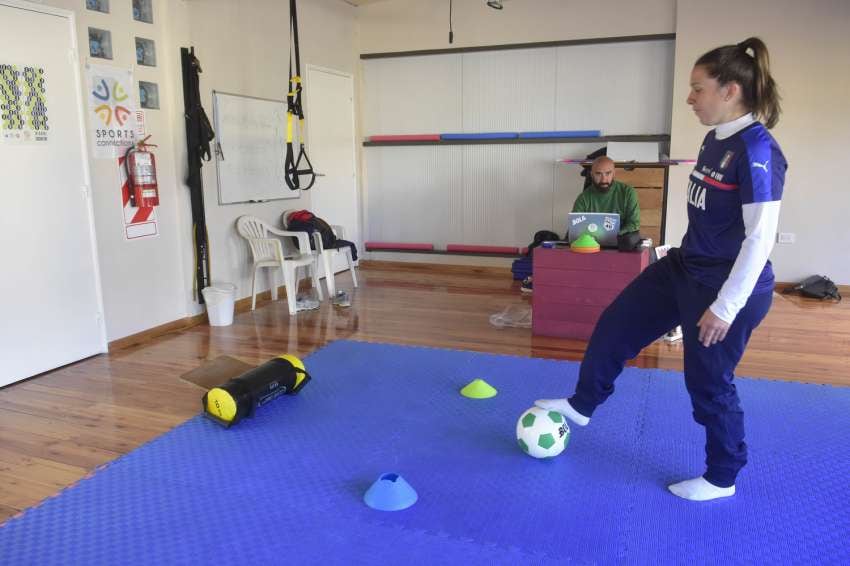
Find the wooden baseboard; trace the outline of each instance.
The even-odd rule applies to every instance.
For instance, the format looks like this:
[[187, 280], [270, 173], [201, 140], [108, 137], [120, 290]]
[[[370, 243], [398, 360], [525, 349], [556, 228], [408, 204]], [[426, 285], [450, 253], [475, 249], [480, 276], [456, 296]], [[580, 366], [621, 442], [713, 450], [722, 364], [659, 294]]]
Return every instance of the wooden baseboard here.
[[202, 323], [206, 320], [206, 313], [187, 317], [173, 321], [112, 341], [108, 343], [108, 350], [110, 353], [130, 347], [148, 342], [160, 336], [173, 332], [182, 331]]
[[[187, 317], [173, 321], [109, 342], [108, 349], [110, 353], [145, 343], [169, 333], [183, 331], [208, 321], [206, 312], [200, 314]], [[235, 313], [241, 313], [251, 310], [252, 297], [239, 298], [235, 303]], [[257, 305], [271, 301], [271, 291], [269, 290], [257, 294]], [[285, 300], [286, 294], [285, 287], [281, 286], [278, 289], [279, 297]]]
[[[775, 282], [775, 291], [780, 293], [788, 288], [793, 286], [798, 283], [792, 282]], [[850, 285], [837, 285], [838, 290], [842, 297], [846, 296], [850, 296]]]
[[481, 275], [488, 274], [496, 276], [501, 276], [512, 273], [510, 268], [506, 267], [463, 265], [434, 263], [379, 260], [360, 260], [360, 269], [371, 270], [369, 269], [382, 270], [390, 269], [398, 271], [439, 273], [477, 275]]
[[[148, 342], [160, 336], [173, 332], [182, 331], [208, 321], [206, 312], [200, 314], [172, 321], [156, 327], [112, 341], [108, 343], [108, 352], [113, 352]], [[234, 307], [234, 314], [251, 311], [252, 298], [248, 296], [237, 300]], [[257, 294], [257, 306], [272, 300], [271, 289]], [[278, 300], [286, 300], [286, 290], [284, 286], [278, 286]], [[310, 283], [308, 280], [301, 280], [299, 288], [307, 288]]]
[[776, 282], [775, 284], [775, 288], [774, 290], [779, 293], [781, 293], [786, 289], [794, 285], [796, 283], [786, 282]]
[[[361, 260], [358, 265], [363, 269], [391, 269], [400, 271], [415, 272], [448, 273], [478, 275], [490, 274], [497, 276], [503, 276], [510, 273], [510, 269], [497, 267], [456, 265], [373, 260]], [[206, 313], [196, 315], [176, 320], [112, 341], [108, 343], [108, 352], [114, 352], [146, 343], [161, 336], [174, 332], [183, 331], [198, 325], [206, 323], [208, 319]], [[235, 314], [250, 311], [252, 301], [251, 296], [236, 300], [235, 307]], [[269, 290], [257, 294], [257, 305], [271, 301], [271, 291]], [[284, 286], [279, 286], [278, 291], [279, 299], [285, 300], [286, 291]], [[309, 285], [308, 281], [302, 280], [302, 285]]]
[[[500, 276], [511, 272], [510, 268], [503, 267], [445, 264], [439, 263], [378, 260], [361, 260], [359, 264], [362, 269], [386, 270], [390, 269], [398, 271], [438, 273], [483, 275], [488, 274], [496, 276]], [[780, 293], [787, 288], [797, 284], [796, 282], [775, 282], [775, 290]], [[842, 296], [850, 296], [850, 285], [837, 285], [839, 292]]]
[[[438, 273], [503, 276], [510, 273], [510, 269], [498, 267], [405, 262], [377, 260], [360, 260], [359, 268], [366, 270], [391, 270], [422, 273]], [[208, 321], [206, 313], [196, 315], [177, 320], [134, 334], [109, 342], [108, 351], [113, 352], [145, 343], [166, 334], [185, 330]], [[249, 311], [251, 307], [251, 296], [236, 300], [234, 312], [239, 313]], [[257, 305], [271, 301], [271, 292], [268, 290], [257, 294]], [[781, 292], [797, 283], [790, 282], [776, 282], [776, 291]], [[838, 285], [840, 295], [850, 297], [850, 285]], [[286, 293], [285, 287], [281, 286], [278, 288], [279, 298], [285, 300]]]

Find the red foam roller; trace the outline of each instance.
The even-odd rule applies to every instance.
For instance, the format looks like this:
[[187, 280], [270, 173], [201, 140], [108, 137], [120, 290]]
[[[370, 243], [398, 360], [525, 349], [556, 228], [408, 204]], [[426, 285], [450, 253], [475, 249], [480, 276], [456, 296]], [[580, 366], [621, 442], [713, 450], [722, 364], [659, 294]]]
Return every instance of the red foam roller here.
[[498, 254], [518, 254], [518, 247], [500, 246], [468, 245], [458, 244], [449, 244], [446, 251], [453, 252], [480, 253], [485, 254], [489, 253]]
[[367, 251], [387, 249], [390, 250], [411, 250], [432, 251], [434, 248], [433, 244], [425, 243], [412, 243], [390, 242], [366, 242], [365, 245]]

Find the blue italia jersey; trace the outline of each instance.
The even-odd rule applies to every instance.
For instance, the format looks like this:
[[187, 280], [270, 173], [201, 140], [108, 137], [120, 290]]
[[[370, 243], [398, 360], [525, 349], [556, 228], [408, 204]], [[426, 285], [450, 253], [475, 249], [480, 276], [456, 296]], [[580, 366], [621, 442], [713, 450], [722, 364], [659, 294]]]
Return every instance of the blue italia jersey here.
[[682, 242], [681, 253], [686, 268], [690, 274], [703, 284], [722, 290], [721, 296], [734, 297], [737, 308], [721, 305], [711, 309], [720, 317], [731, 321], [750, 295], [771, 290], [774, 282], [772, 266], [767, 258], [772, 247], [787, 166], [785, 158], [778, 144], [765, 127], [749, 115], [736, 121], [722, 125], [708, 133], [704, 140], [696, 165], [689, 178], [687, 199], [689, 225]]

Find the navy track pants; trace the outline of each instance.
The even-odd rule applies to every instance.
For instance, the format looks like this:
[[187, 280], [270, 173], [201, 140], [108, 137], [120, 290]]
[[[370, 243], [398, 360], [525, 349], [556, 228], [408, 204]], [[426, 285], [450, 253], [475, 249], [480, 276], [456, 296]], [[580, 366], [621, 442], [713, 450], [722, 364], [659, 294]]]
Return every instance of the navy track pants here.
[[627, 361], [637, 356], [643, 348], [678, 325], [682, 325], [684, 345], [684, 371], [686, 386], [691, 398], [694, 420], [706, 429], [706, 480], [722, 488], [734, 485], [737, 474], [746, 463], [747, 457], [742, 409], [734, 382], [734, 370], [741, 358], [752, 332], [768, 313], [772, 300], [772, 291], [751, 296], [732, 324], [724, 340], [709, 347], [703, 346], [698, 340], [699, 330], [697, 323], [705, 311], [715, 301], [718, 290], [699, 283], [686, 272], [677, 250], [673, 249], [666, 257], [652, 264], [627, 287], [602, 314], [591, 337], [581, 368], [575, 394], [568, 401], [582, 415], [590, 417], [597, 406], [604, 402], [614, 391], [614, 383]]

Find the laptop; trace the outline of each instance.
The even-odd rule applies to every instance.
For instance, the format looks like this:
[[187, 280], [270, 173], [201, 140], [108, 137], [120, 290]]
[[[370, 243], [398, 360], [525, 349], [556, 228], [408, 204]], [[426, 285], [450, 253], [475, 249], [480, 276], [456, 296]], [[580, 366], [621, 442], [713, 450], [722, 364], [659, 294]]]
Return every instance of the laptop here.
[[617, 238], [620, 226], [620, 216], [616, 213], [570, 213], [568, 220], [568, 228], [567, 233], [569, 242], [572, 242], [579, 238], [582, 234], [587, 233], [594, 237], [601, 247], [617, 247]]

